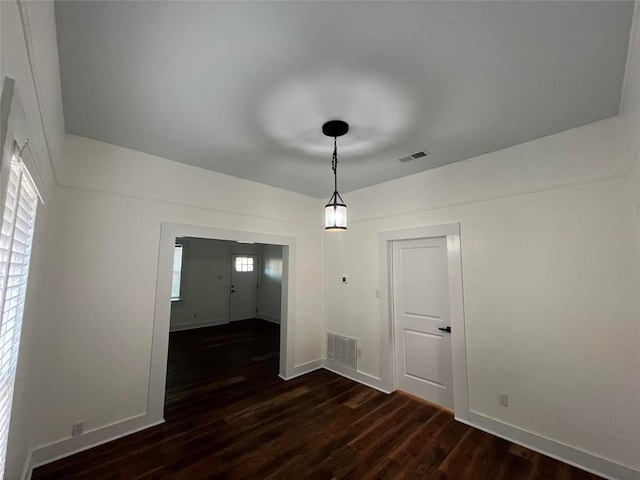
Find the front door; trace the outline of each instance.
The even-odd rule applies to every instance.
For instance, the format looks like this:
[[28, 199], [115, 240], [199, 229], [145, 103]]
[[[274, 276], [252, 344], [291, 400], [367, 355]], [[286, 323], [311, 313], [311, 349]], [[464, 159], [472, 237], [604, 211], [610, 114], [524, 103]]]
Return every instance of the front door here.
[[231, 260], [230, 310], [230, 321], [236, 321], [254, 318], [257, 316], [258, 280], [258, 256], [249, 254], [233, 254]]
[[396, 383], [397, 388], [448, 408], [453, 408], [452, 374], [448, 278], [446, 237], [397, 241], [393, 243], [393, 301], [395, 341]]

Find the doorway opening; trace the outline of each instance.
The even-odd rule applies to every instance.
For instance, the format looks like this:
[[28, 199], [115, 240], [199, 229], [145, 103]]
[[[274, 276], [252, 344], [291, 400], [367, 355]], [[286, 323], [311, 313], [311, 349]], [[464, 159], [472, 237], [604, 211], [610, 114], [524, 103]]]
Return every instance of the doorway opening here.
[[256, 318], [279, 325], [281, 317], [283, 267], [283, 245], [239, 242], [235, 241], [192, 237], [176, 237], [173, 260], [170, 328], [170, 332], [225, 324], [231, 322]]
[[[162, 222], [159, 255], [147, 416], [150, 421], [163, 422], [165, 413], [165, 397], [183, 395], [186, 390], [198, 388], [196, 371], [202, 372], [204, 364], [214, 373], [231, 363], [240, 368], [259, 365], [258, 374], [269, 375], [272, 380], [288, 377], [293, 369], [293, 330], [288, 319], [294, 300], [295, 284], [294, 265], [295, 253], [295, 239], [291, 237]], [[241, 283], [233, 283], [235, 292], [231, 292], [232, 274], [257, 273], [257, 284], [252, 286], [256, 303], [251, 312], [231, 309], [233, 295], [239, 293]], [[250, 378], [249, 371], [224, 379], [215, 380], [213, 384], [220, 385], [229, 381]], [[170, 336], [176, 349], [176, 364], [168, 370]], [[175, 375], [177, 390], [167, 391], [167, 375]], [[195, 349], [205, 350], [202, 356], [187, 358]], [[211, 352], [217, 349], [222, 356], [217, 362]], [[204, 256], [210, 260], [197, 262], [197, 258]], [[176, 264], [178, 250], [183, 254]], [[239, 307], [246, 306], [241, 296]], [[196, 293], [188, 292], [195, 285]], [[179, 370], [185, 375], [181, 380]]]
[[456, 418], [464, 421], [468, 416], [468, 391], [460, 241], [460, 227], [458, 223], [379, 232], [379, 242], [381, 362], [380, 366], [381, 380], [389, 391], [400, 389], [454, 410]]
[[258, 382], [261, 376], [277, 377], [279, 365], [280, 321], [282, 290], [283, 246], [277, 245], [191, 237], [178, 237], [175, 241], [172, 278], [170, 327], [165, 404], [165, 415], [185, 402], [215, 394], [217, 389], [239, 380]]

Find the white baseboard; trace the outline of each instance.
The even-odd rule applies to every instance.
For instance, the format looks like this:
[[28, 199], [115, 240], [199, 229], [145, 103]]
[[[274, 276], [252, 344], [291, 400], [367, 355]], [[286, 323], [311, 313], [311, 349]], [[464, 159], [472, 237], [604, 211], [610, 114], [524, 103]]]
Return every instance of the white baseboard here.
[[295, 378], [306, 374], [319, 369], [323, 367], [323, 359], [318, 359], [302, 364], [294, 366], [292, 370], [288, 376], [278, 375], [281, 378], [286, 381], [291, 380]]
[[640, 471], [617, 463], [588, 452], [503, 422], [473, 411], [469, 411], [467, 420], [456, 417], [456, 420], [499, 437], [513, 442], [563, 462], [611, 480], [640, 480]]
[[28, 453], [23, 466], [22, 472], [20, 476], [20, 480], [30, 480], [32, 475], [31, 460], [32, 453], [31, 449]]
[[280, 323], [280, 318], [262, 314], [258, 314], [257, 318], [261, 320], [262, 320], [277, 324], [279, 325]]
[[28, 466], [23, 473], [22, 478], [26, 480], [30, 480], [33, 469], [38, 467], [83, 451], [154, 426], [164, 423], [164, 419], [154, 421], [146, 414], [142, 414], [137, 416], [99, 428], [89, 431], [80, 436], [67, 438], [38, 447], [34, 448], [29, 454], [30, 460]]
[[[640, 480], [640, 471], [557, 441], [503, 422], [473, 411], [468, 411], [468, 419], [455, 417], [460, 422], [518, 444], [530, 449], [611, 480]], [[104, 427], [87, 432], [81, 436], [68, 438], [35, 448], [28, 454], [21, 480], [30, 480], [33, 469], [71, 455], [139, 431], [161, 424], [164, 420], [152, 420], [145, 413]], [[286, 381], [322, 368], [385, 393], [392, 393], [383, 386], [381, 379], [362, 372], [354, 371], [323, 359], [317, 359], [294, 367], [290, 375], [286, 377], [278, 375]]]
[[[460, 422], [523, 446], [563, 462], [612, 480], [640, 480], [640, 471], [554, 440], [502, 422], [472, 411], [468, 411], [468, 420], [458, 416], [454, 417]], [[323, 368], [362, 384], [386, 393], [391, 393], [379, 378], [358, 371], [354, 371], [327, 360], [323, 360]]]
[[170, 325], [170, 332], [175, 332], [189, 330], [193, 329], [206, 327], [220, 325], [230, 323], [223, 318], [219, 318], [215, 319], [207, 320], [204, 321], [192, 322], [175, 325]]
[[338, 364], [325, 359], [323, 362], [323, 367], [328, 370], [357, 382], [375, 389], [387, 394], [392, 393], [391, 391], [387, 389], [380, 378], [365, 373], [360, 371], [355, 371]]

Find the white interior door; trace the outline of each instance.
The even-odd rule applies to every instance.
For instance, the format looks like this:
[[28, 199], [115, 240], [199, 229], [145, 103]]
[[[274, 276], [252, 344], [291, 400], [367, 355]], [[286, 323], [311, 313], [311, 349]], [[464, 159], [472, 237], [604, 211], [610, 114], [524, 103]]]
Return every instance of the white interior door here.
[[230, 311], [230, 321], [236, 321], [255, 318], [257, 314], [258, 282], [258, 256], [250, 254], [232, 254], [231, 260]]
[[452, 373], [447, 256], [446, 237], [397, 241], [393, 243], [393, 302], [395, 337], [396, 384], [397, 388], [448, 408], [453, 408]]

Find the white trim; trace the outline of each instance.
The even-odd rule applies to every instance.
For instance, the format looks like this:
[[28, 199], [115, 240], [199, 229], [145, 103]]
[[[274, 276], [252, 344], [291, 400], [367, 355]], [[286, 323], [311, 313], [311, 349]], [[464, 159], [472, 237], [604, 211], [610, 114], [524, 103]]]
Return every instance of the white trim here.
[[281, 378], [286, 381], [288, 381], [319, 369], [323, 367], [323, 359], [316, 359], [306, 363], [294, 366], [291, 374], [286, 376], [281, 374], [277, 375]]
[[[612, 480], [639, 480], [640, 471], [597, 456], [593, 454], [520, 428], [499, 421], [476, 412], [470, 411], [467, 418], [463, 418], [456, 414], [454, 418], [462, 423], [523, 446], [561, 461]], [[148, 415], [140, 415], [84, 434], [78, 437], [69, 438], [39, 447], [30, 452], [27, 457], [21, 480], [30, 480], [33, 469], [94, 447], [163, 423], [163, 421], [147, 423]], [[294, 366], [292, 375], [288, 376], [279, 375], [283, 380], [287, 381], [322, 368], [387, 394], [392, 393], [380, 385], [380, 379], [362, 372], [356, 372], [341, 368], [323, 359], [319, 359]]]
[[466, 329], [464, 313], [464, 304], [462, 270], [461, 247], [460, 234], [447, 236], [448, 276], [449, 286], [449, 305], [452, 328], [451, 336], [454, 403], [454, 410], [460, 418], [464, 418], [469, 410], [466, 344]]
[[377, 390], [387, 394], [393, 393], [392, 391], [385, 387], [385, 386], [380, 378], [370, 375], [360, 371], [352, 370], [341, 365], [335, 363], [328, 360], [323, 360], [323, 368], [327, 370]]
[[640, 168], [639, 166], [640, 162], [640, 147], [637, 152], [636, 152], [628, 170], [627, 175], [630, 180], [633, 181], [634, 174], [634, 170], [638, 168]]
[[515, 443], [563, 462], [587, 471], [612, 480], [640, 480], [640, 471], [598, 456], [580, 449], [492, 418], [470, 410], [467, 419], [455, 417], [459, 421], [470, 426]]
[[454, 410], [459, 418], [467, 418], [469, 408], [466, 353], [466, 341], [463, 297], [460, 238], [460, 223], [452, 223], [443, 225], [423, 226], [397, 230], [379, 232], [380, 325], [380, 378], [383, 391], [392, 391], [396, 390], [395, 379], [395, 368], [394, 345], [391, 278], [392, 270], [392, 245], [394, 241], [423, 238], [446, 237], [447, 241], [448, 272], [452, 349], [453, 390]]
[[[39, 160], [35, 155], [30, 145], [31, 141], [28, 140], [29, 132], [24, 107], [14, 84], [13, 85], [13, 91], [6, 94], [11, 94], [7, 108], [5, 145], [0, 146], [5, 155], [8, 155], [7, 159], [2, 158], [9, 166], [14, 155], [20, 159], [29, 171], [29, 175], [36, 189], [41, 202], [46, 204], [50, 197], [50, 193]], [[25, 145], [24, 149], [20, 151], [20, 145]]]
[[295, 319], [295, 298], [296, 276], [296, 254], [295, 239], [291, 239], [291, 244], [282, 246], [282, 259], [283, 263], [282, 270], [281, 303], [280, 344], [281, 346], [279, 367], [280, 373], [287, 377], [293, 374], [297, 370], [294, 364], [295, 348], [295, 322], [288, 319]]
[[[292, 219], [285, 219], [273, 216], [259, 215], [228, 209], [217, 208], [206, 205], [170, 200], [163, 198], [151, 196], [125, 193], [96, 188], [83, 187], [67, 184], [57, 184], [58, 188], [73, 191], [106, 196], [114, 198], [122, 198], [161, 204], [215, 212], [236, 215], [240, 217], [263, 220], [267, 220], [288, 226], [295, 225], [315, 228], [319, 231], [325, 227], [315, 222], [304, 222]], [[309, 197], [303, 194], [297, 194], [304, 196], [318, 200], [313, 197]], [[262, 242], [253, 242], [245, 241], [248, 243], [264, 243]], [[201, 167], [191, 167], [195, 169]], [[295, 192], [287, 192], [292, 194]]]
[[630, 86], [631, 64], [634, 59], [634, 47], [636, 43], [636, 37], [638, 34], [640, 19], [640, 11], [639, 2], [636, 0], [634, 3], [631, 26], [629, 35], [629, 39], [627, 57], [625, 64], [625, 71], [618, 109], [618, 115], [624, 114], [623, 110], [629, 91]]
[[195, 322], [191, 322], [174, 325], [170, 325], [170, 332], [176, 332], [194, 329], [207, 327], [221, 325], [230, 323], [224, 318], [217, 318], [215, 319], [207, 320]]
[[31, 459], [32, 455], [32, 450], [29, 450], [29, 451], [25, 459], [21, 475], [19, 476], [20, 480], [30, 480], [32, 475]]
[[23, 36], [28, 63], [40, 121], [41, 129], [45, 143], [46, 151], [52, 176], [55, 184], [57, 185], [57, 178], [51, 153], [50, 143], [41, 103], [39, 86], [40, 82], [38, 78], [37, 69], [33, 66], [36, 64], [33, 53], [33, 36], [29, 18], [27, 2], [22, 2], [18, 1], [17, 4], [22, 28]]
[[100, 428], [89, 431], [80, 436], [67, 438], [35, 448], [29, 453], [30, 461], [27, 471], [23, 473], [23, 478], [30, 479], [33, 469], [72, 455], [137, 432], [164, 423], [164, 420], [158, 421], [152, 421], [148, 414], [142, 414], [122, 421], [116, 422]]
[[296, 238], [254, 232], [229, 230], [211, 227], [162, 222], [161, 226], [154, 316], [147, 413], [153, 421], [161, 421], [164, 417], [164, 406], [168, 345], [170, 325], [170, 310], [171, 270], [173, 255], [173, 247], [176, 237], [191, 237], [281, 245], [283, 258], [282, 292], [281, 299], [280, 359], [279, 374], [284, 378], [288, 378], [297, 373], [294, 363], [295, 318], [296, 254]]
[[[473, 411], [466, 411], [466, 416], [462, 416], [455, 412], [455, 419], [465, 424], [553, 458], [560, 461], [611, 480], [640, 480], [640, 471], [598, 456], [580, 449], [491, 418]], [[325, 360], [323, 368], [344, 377], [388, 394], [392, 392], [379, 385], [380, 379], [360, 372], [356, 372], [346, 369]]]
[[627, 171], [620, 173], [607, 175], [547, 186], [526, 189], [498, 194], [484, 195], [474, 198], [463, 200], [426, 206], [411, 210], [404, 210], [373, 217], [366, 217], [355, 220], [351, 220], [350, 224], [357, 224], [401, 217], [461, 206], [487, 202], [500, 199], [527, 195], [560, 189], [629, 178]]

